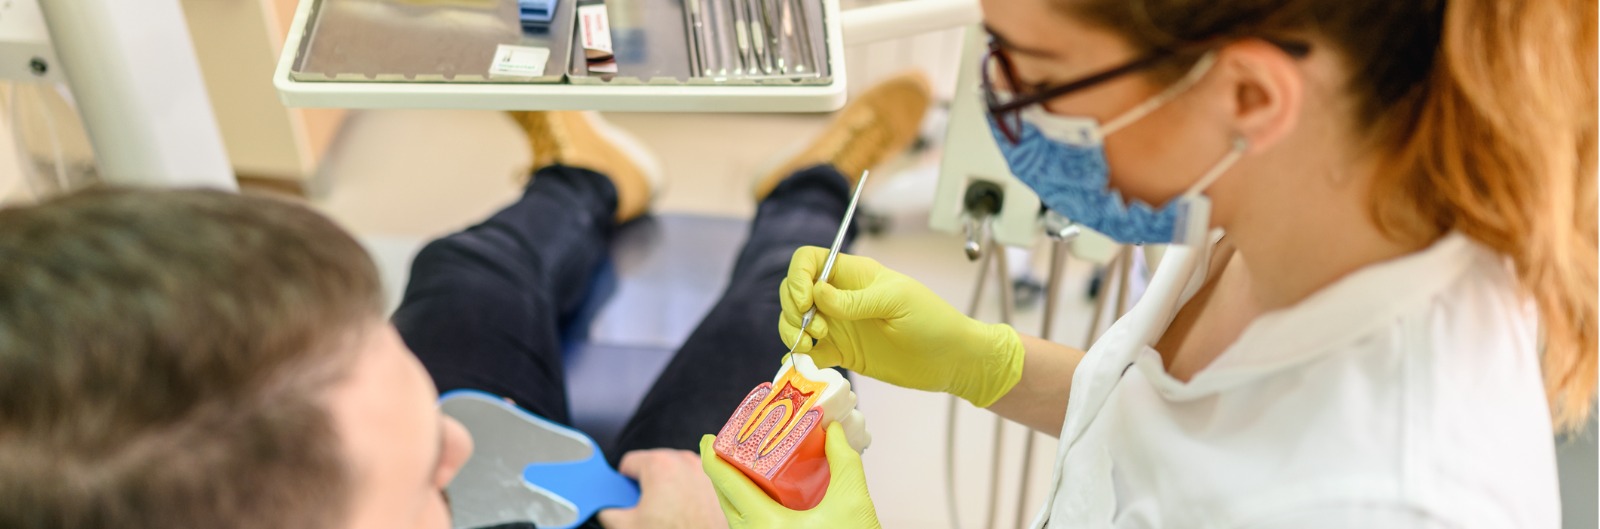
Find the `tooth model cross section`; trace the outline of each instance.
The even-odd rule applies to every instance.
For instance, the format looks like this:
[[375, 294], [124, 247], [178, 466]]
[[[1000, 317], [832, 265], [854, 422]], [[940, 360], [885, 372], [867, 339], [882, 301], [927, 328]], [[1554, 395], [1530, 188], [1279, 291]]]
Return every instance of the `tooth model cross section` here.
[[817, 369], [809, 356], [796, 354], [789, 357], [772, 382], [763, 382], [744, 399], [717, 436], [713, 446], [716, 453], [741, 471], [779, 503], [791, 509], [808, 510], [820, 502], [827, 488], [829, 472], [824, 449], [827, 424], [839, 422], [851, 447], [860, 453], [871, 443], [862, 414], [855, 409], [856, 398], [847, 379], [832, 369]]

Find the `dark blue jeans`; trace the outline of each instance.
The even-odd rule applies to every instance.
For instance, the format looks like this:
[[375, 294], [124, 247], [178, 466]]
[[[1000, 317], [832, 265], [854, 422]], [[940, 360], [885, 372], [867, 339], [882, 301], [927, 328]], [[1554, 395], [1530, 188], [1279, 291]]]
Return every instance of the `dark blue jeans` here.
[[[537, 171], [520, 199], [483, 223], [427, 244], [415, 258], [403, 300], [392, 319], [407, 344], [421, 360], [441, 392], [473, 388], [509, 398], [524, 409], [563, 424], [571, 425], [561, 358], [561, 323], [580, 307], [595, 270], [606, 254], [613, 231], [616, 191], [608, 178], [588, 170], [554, 165]], [[778, 291], [794, 251], [802, 245], [829, 246], [847, 206], [851, 189], [846, 179], [829, 165], [802, 170], [786, 179], [760, 205], [725, 292], [671, 360], [621, 433], [616, 453], [606, 455], [615, 463], [625, 451], [652, 448], [696, 449], [701, 435], [717, 432], [751, 388], [771, 378], [786, 348], [776, 334], [780, 311]]]

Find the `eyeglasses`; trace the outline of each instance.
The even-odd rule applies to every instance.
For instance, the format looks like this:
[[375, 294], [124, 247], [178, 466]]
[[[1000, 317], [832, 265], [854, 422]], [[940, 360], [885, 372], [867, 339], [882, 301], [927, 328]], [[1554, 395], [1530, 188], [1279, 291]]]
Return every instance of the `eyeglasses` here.
[[[1118, 66], [1112, 67], [1063, 84], [1022, 93], [1015, 68], [1008, 53], [997, 39], [991, 39], [988, 51], [981, 64], [981, 79], [989, 112], [1003, 136], [1014, 145], [1020, 141], [1021, 127], [1021, 110], [1031, 105], [1040, 104], [1064, 95], [1094, 86], [1124, 75], [1153, 67], [1168, 59], [1182, 55], [1199, 54], [1217, 47], [1217, 43], [1157, 50]], [[1310, 45], [1302, 42], [1267, 40], [1295, 58], [1302, 58], [1310, 53]], [[1001, 76], [1005, 89], [997, 89], [995, 76]]]

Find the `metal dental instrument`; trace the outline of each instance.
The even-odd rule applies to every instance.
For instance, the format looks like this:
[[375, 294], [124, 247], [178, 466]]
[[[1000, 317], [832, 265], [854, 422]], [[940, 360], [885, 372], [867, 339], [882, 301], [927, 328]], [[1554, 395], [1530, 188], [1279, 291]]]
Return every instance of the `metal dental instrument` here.
[[733, 26], [729, 16], [730, 5], [724, 0], [714, 0], [708, 4], [714, 6], [715, 35], [717, 39], [718, 58], [720, 62], [717, 73], [717, 77], [725, 78], [731, 75], [738, 75], [738, 66], [736, 61], [737, 45], [735, 36], [731, 30]]
[[746, 2], [746, 12], [750, 19], [748, 25], [753, 46], [753, 55], [754, 63], [763, 75], [772, 75], [772, 68], [768, 61], [767, 42], [764, 19], [764, 8], [761, 8], [759, 0], [741, 0]]
[[709, 26], [711, 30], [710, 34], [714, 41], [713, 47], [716, 51], [719, 64], [715, 77], [726, 77], [734, 66], [732, 58], [728, 52], [732, 44], [732, 24], [728, 21], [726, 11], [727, 7], [724, 0], [707, 0], [706, 5]]
[[[869, 170], [863, 172], [848, 206], [847, 211], [831, 247], [824, 267], [817, 283], [825, 283], [829, 280], [832, 269], [840, 252], [843, 240], [848, 231], [870, 172]], [[813, 301], [813, 306], [804, 314], [794, 343], [789, 351], [791, 355], [806, 336], [804, 332], [814, 318], [817, 312], [817, 307]]]
[[701, 77], [708, 76], [708, 60], [710, 52], [705, 36], [706, 30], [705, 19], [701, 9], [701, 0], [687, 0], [687, 13], [690, 21], [689, 26], [689, 40], [691, 55], [692, 77]]
[[815, 59], [811, 43], [811, 36], [809, 22], [809, 16], [804, 3], [800, 0], [792, 0], [794, 4], [795, 23], [796, 27], [795, 37], [797, 42], [796, 50], [799, 56], [796, 60], [795, 73], [814, 73], [816, 69], [815, 64]]
[[784, 73], [783, 69], [781, 52], [781, 27], [778, 20], [779, 14], [775, 6], [772, 6], [770, 0], [755, 0], [761, 7], [763, 30], [767, 40], [767, 65], [771, 75], [780, 75]]
[[755, 75], [757, 70], [751, 58], [751, 46], [747, 24], [748, 16], [744, 9], [745, 5], [743, 0], [731, 0], [737, 49], [738, 67], [735, 72], [736, 75]]
[[791, 51], [793, 36], [793, 28], [791, 4], [784, 0], [777, 0], [776, 27], [778, 43], [778, 54], [777, 68], [780, 74], [790, 74], [793, 67], [793, 62], [791, 56]]

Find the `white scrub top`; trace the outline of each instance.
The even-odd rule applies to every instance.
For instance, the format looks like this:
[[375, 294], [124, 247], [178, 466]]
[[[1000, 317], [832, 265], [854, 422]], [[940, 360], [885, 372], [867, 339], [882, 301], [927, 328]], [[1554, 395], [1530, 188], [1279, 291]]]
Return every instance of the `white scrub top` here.
[[1507, 262], [1461, 234], [1451, 234], [1421, 252], [1361, 269], [1289, 308], [1262, 315], [1220, 356], [1186, 383], [1170, 377], [1153, 347], [1182, 303], [1205, 279], [1206, 252], [1174, 247], [1167, 254], [1142, 299], [1089, 350], [1073, 377], [1051, 496], [1033, 526], [1057, 528], [1411, 528], [1415, 527], [1558, 528], [1560, 517], [1552, 428], [1539, 370], [1537, 313], [1519, 292]]

